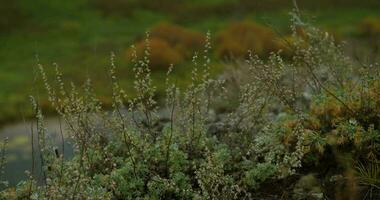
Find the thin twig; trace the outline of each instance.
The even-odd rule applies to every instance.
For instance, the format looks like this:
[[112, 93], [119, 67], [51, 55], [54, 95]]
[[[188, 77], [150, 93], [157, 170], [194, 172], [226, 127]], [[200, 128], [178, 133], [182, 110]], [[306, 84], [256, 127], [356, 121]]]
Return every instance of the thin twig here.
[[58, 118], [59, 122], [60, 133], [62, 146], [61, 161], [60, 177], [60, 182], [62, 181], [63, 173], [64, 162], [65, 146], [65, 142], [63, 133], [62, 126], [61, 118], [60, 117]]

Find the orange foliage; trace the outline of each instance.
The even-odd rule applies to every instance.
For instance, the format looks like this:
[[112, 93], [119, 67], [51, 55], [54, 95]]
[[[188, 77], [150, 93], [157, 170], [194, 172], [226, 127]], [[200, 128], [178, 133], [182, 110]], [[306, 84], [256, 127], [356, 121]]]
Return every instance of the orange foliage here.
[[266, 56], [272, 51], [276, 50], [275, 34], [272, 30], [268, 28], [250, 21], [246, 21], [240, 22], [233, 23], [225, 30], [219, 33], [217, 37], [217, 55], [222, 58], [228, 57], [243, 58], [248, 56], [248, 51], [251, 50], [256, 54], [260, 56]]
[[359, 28], [359, 34], [362, 36], [367, 37], [380, 36], [380, 18], [374, 17], [367, 17], [360, 23]]
[[[186, 59], [191, 57], [195, 51], [199, 51], [203, 48], [206, 38], [203, 34], [193, 31], [187, 29], [179, 26], [164, 22], [157, 25], [152, 28], [150, 34], [150, 38], [151, 54], [149, 58], [152, 69], [164, 69], [168, 68], [172, 64], [179, 64]], [[145, 46], [145, 41], [140, 41], [135, 44], [137, 51], [138, 60], [139, 59], [143, 58], [144, 54]], [[126, 57], [130, 60], [132, 49], [128, 49], [127, 52], [128, 56]]]
[[[166, 69], [172, 64], [178, 64], [183, 61], [183, 58], [181, 54], [168, 43], [164, 40], [157, 38], [151, 38], [149, 41], [150, 49], [150, 53], [149, 58], [150, 62], [150, 66], [152, 70], [159, 69]], [[145, 50], [147, 45], [145, 41], [140, 41], [142, 42], [139, 42], [135, 45], [137, 57], [139, 59], [143, 59]], [[131, 60], [133, 49], [128, 49], [127, 52], [127, 56], [128, 60]]]
[[280, 55], [286, 58], [292, 58], [290, 57], [294, 56], [294, 51], [293, 47], [295, 44], [296, 37], [295, 39], [295, 37], [290, 35], [291, 36], [285, 36], [281, 38], [276, 39], [275, 41], [276, 45], [275, 45], [278, 50], [282, 50], [281, 51]]
[[158, 38], [165, 41], [170, 45], [181, 53], [185, 57], [191, 56], [194, 52], [203, 48], [205, 39], [205, 35], [198, 32], [192, 31], [180, 26], [164, 22], [157, 25], [151, 29], [151, 34], [152, 38]]

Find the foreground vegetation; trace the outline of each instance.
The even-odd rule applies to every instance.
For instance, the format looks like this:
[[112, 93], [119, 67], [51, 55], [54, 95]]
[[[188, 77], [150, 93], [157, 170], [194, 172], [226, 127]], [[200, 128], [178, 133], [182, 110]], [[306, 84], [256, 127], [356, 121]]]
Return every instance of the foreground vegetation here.
[[[66, 79], [79, 84], [84, 76], [93, 77], [93, 83], [97, 94], [104, 104], [110, 105], [111, 98], [108, 91], [107, 78], [103, 76], [108, 61], [107, 57], [110, 51], [114, 51], [117, 57], [116, 61], [123, 78], [120, 83], [130, 95], [134, 91], [132, 86], [132, 77], [129, 72], [132, 67], [128, 62], [126, 54], [130, 45], [136, 43], [137, 47], [146, 30], [155, 28], [164, 22], [180, 27], [193, 32], [204, 33], [209, 30], [215, 35], [215, 51], [209, 56], [219, 58], [212, 64], [216, 74], [222, 70], [219, 62], [226, 49], [235, 48], [227, 37], [222, 39], [226, 44], [219, 44], [219, 35], [228, 35], [219, 32], [225, 32], [235, 25], [247, 21], [251, 23], [275, 27], [280, 34], [286, 37], [289, 33], [287, 15], [292, 1], [274, 0], [262, 0], [258, 1], [244, 0], [210, 0], [206, 1], [196, 0], [186, 2], [173, 0], [146, 1], [126, 0], [68, 0], [64, 1], [50, 0], [36, 0], [32, 1], [20, 0], [14, 1], [0, 0], [2, 17], [0, 21], [0, 73], [0, 78], [3, 82], [0, 86], [0, 125], [13, 120], [22, 120], [22, 115], [29, 118], [33, 114], [28, 111], [29, 105], [28, 95], [37, 93], [41, 96], [46, 95], [41, 84], [34, 83], [34, 78], [38, 71], [34, 66], [38, 63], [42, 63], [48, 68], [54, 63], [60, 63]], [[316, 21], [317, 25], [344, 38], [348, 37], [357, 39], [359, 34], [358, 26], [368, 16], [379, 17], [378, 7], [380, 3], [376, 0], [356, 1], [325, 0], [316, 2], [312, 0], [303, 0], [298, 3], [306, 11], [302, 14]], [[190, 81], [186, 75], [191, 67], [191, 58], [192, 50], [189, 56], [177, 56], [176, 62], [180, 61], [172, 75], [178, 77], [178, 85], [185, 85]], [[165, 86], [159, 81], [166, 70], [152, 70], [152, 77], [158, 87], [157, 92], [163, 95]], [[45, 109], [50, 108], [48, 102], [40, 103]], [[248, 43], [252, 48], [262, 45]], [[34, 85], [33, 89], [24, 85]]]
[[[36, 119], [37, 132], [31, 134], [38, 140], [32, 146], [40, 153], [28, 175], [29, 179], [21, 182], [15, 187], [7, 188], [0, 193], [2, 199], [378, 199], [380, 183], [379, 157], [380, 73], [378, 64], [358, 62], [345, 56], [341, 48], [328, 33], [319, 30], [301, 21], [296, 10], [292, 19], [292, 40], [282, 40], [292, 54], [290, 58], [283, 59], [280, 53], [271, 53], [268, 58], [263, 59], [251, 51], [244, 62], [237, 62], [220, 78], [215, 79], [210, 76], [210, 35], [206, 36], [205, 48], [192, 57], [193, 68], [190, 74], [191, 80], [185, 89], [178, 88], [176, 78], [170, 75], [176, 67], [169, 67], [167, 74], [164, 106], [157, 102], [156, 88], [152, 81], [149, 56], [152, 51], [148, 38], [145, 42], [144, 56], [140, 59], [136, 47], [131, 50], [135, 80], [133, 86], [136, 95], [131, 96], [120, 86], [112, 53], [108, 77], [112, 91], [112, 111], [104, 111], [103, 106], [93, 91], [91, 80], [86, 80], [82, 88], [73, 84], [67, 85], [57, 65], [55, 72], [55, 78], [52, 82], [43, 66], [39, 65], [40, 76], [48, 94], [48, 99], [68, 128], [76, 153], [72, 159], [64, 160], [64, 155], [52, 145], [47, 134], [39, 99], [31, 97]], [[41, 169], [34, 167], [36, 161], [40, 162]]]

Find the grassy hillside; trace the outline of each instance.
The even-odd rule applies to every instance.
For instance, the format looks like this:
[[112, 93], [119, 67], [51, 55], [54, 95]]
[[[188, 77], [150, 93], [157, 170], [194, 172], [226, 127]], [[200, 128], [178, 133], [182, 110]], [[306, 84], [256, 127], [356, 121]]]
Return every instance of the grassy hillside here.
[[[144, 37], [144, 33], [157, 23], [167, 21], [177, 24], [192, 30], [196, 30], [204, 33], [210, 30], [213, 36], [227, 27], [229, 23], [236, 21], [247, 20], [255, 21], [265, 25], [276, 27], [280, 33], [285, 35], [289, 33], [288, 13], [290, 4], [283, 1], [270, 0], [266, 1], [226, 0], [200, 1], [173, 1], [167, 0], [153, 1], [92, 0], [69, 0], [65, 1], [55, 0], [37, 0], [33, 1], [21, 0], [9, 2], [0, 0], [3, 16], [0, 22], [0, 114], [0, 122], [15, 119], [20, 119], [21, 115], [30, 115], [28, 97], [29, 93], [44, 96], [40, 81], [36, 79], [36, 67], [37, 63], [44, 65], [49, 73], [53, 73], [52, 63], [59, 63], [66, 78], [75, 82], [83, 82], [83, 76], [92, 77], [100, 98], [109, 103], [107, 77], [103, 76], [109, 64], [109, 56], [111, 51], [115, 52], [117, 65], [121, 66], [119, 72], [125, 81], [121, 83], [127, 90], [131, 88], [131, 68], [126, 59], [126, 50], [138, 39]], [[315, 5], [314, 1], [303, 1], [299, 3], [304, 10], [305, 17], [310, 19], [326, 30], [331, 30], [345, 36], [355, 36], [357, 29], [357, 25], [364, 17], [380, 15], [377, 11], [378, 1], [362, 1], [359, 6], [355, 1], [337, 1], [323, 1]], [[186, 75], [189, 61], [178, 65], [175, 72], [183, 82], [187, 82]], [[160, 77], [165, 72], [159, 71], [153, 73], [153, 77]], [[162, 82], [157, 78], [157, 82], [161, 91]], [[218, 61], [214, 63], [219, 66]]]

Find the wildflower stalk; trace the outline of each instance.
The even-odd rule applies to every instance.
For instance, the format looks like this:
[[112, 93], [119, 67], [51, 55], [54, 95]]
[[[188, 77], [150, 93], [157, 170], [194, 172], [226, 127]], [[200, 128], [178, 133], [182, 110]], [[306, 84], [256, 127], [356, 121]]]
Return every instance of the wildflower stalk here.
[[[173, 132], [174, 126], [174, 117], [175, 109], [176, 95], [177, 93], [175, 85], [176, 84], [169, 86], [169, 82], [168, 78], [166, 79], [167, 91], [167, 106], [170, 107], [170, 128], [169, 137], [167, 143], [165, 158], [165, 177], [169, 178], [170, 176], [169, 164], [170, 156], [170, 147], [172, 143]], [[171, 65], [167, 73], [167, 75], [168, 77], [173, 68], [173, 65]]]
[[5, 172], [4, 169], [5, 171], [5, 166], [7, 162], [6, 157], [6, 150], [8, 142], [8, 138], [5, 138], [1, 144], [0, 149], [0, 178], [1, 184], [7, 186], [7, 182], [5, 179], [3, 182], [3, 178], [2, 175], [3, 177]]
[[111, 56], [111, 64], [110, 68], [109, 73], [111, 80], [112, 86], [113, 100], [113, 104], [114, 112], [116, 112], [119, 119], [119, 121], [122, 127], [122, 132], [124, 143], [127, 149], [129, 155], [128, 156], [130, 159], [132, 163], [134, 176], [137, 177], [136, 166], [136, 162], [133, 156], [131, 146], [136, 146], [132, 144], [134, 143], [130, 137], [127, 133], [127, 128], [126, 126], [124, 117], [120, 110], [120, 107], [124, 105], [123, 102], [122, 98], [126, 98], [126, 94], [124, 92], [120, 87], [117, 81], [116, 74], [115, 69], [116, 71], [116, 67], [114, 63], [115, 55], [112, 51]]

